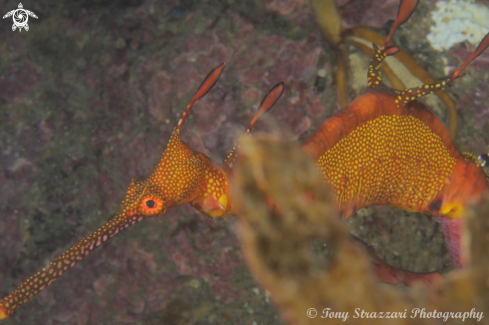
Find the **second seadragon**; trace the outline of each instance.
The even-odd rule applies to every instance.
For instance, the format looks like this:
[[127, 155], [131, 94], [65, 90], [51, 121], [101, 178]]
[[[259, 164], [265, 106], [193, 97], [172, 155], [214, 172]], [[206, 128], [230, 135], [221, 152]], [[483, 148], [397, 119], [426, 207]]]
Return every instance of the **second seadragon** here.
[[[489, 188], [488, 177], [483, 169], [488, 157], [484, 154], [478, 158], [470, 154], [460, 153], [456, 148], [445, 125], [417, 99], [448, 87], [461, 73], [465, 67], [489, 46], [489, 39], [487, 35], [467, 61], [450, 77], [442, 81], [406, 90], [391, 89], [382, 83], [379, 70], [385, 57], [397, 54], [400, 48], [388, 44], [395, 30], [410, 17], [419, 1], [413, 0], [402, 0], [394, 24], [381, 49], [375, 46], [368, 72], [368, 93], [359, 97], [337, 114], [323, 123], [312, 137], [302, 145], [303, 151], [312, 157], [335, 193], [337, 210], [344, 219], [353, 215], [357, 210], [370, 205], [386, 205], [409, 211], [429, 213], [441, 223], [454, 265], [462, 269], [465, 263], [463, 230], [465, 210], [468, 204], [478, 201]], [[163, 216], [168, 209], [189, 203], [202, 213], [210, 217], [219, 217], [233, 213], [233, 197], [230, 185], [233, 178], [233, 163], [240, 150], [234, 148], [222, 164], [215, 163], [208, 157], [189, 148], [180, 138], [180, 130], [194, 104], [214, 86], [224, 68], [222, 63], [210, 72], [192, 99], [175, 128], [161, 159], [146, 181], [133, 180], [121, 205], [119, 214], [105, 225], [87, 236], [44, 268], [29, 278], [12, 293], [0, 300], [0, 319], [6, 318], [98, 247], [130, 226], [149, 217]], [[257, 113], [247, 129], [249, 134], [260, 116], [271, 108], [283, 93], [284, 85], [279, 82], [264, 98]]]

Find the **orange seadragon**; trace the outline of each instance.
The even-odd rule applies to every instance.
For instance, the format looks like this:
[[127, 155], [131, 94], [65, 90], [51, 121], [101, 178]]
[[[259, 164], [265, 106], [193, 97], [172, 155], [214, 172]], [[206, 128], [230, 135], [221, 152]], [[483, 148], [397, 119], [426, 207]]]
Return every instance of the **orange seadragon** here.
[[[224, 63], [210, 71], [188, 105], [182, 117], [173, 132], [161, 159], [148, 179], [144, 181], [134, 179], [129, 186], [118, 215], [98, 230], [90, 234], [27, 280], [9, 295], [0, 300], [0, 320], [8, 317], [18, 308], [47, 287], [65, 272], [105, 242], [125, 229], [138, 222], [151, 217], [164, 215], [167, 209], [189, 203], [198, 210], [209, 217], [217, 217], [230, 213], [232, 205], [229, 180], [229, 175], [232, 170], [230, 166], [236, 155], [236, 149], [232, 150], [225, 162], [224, 167], [214, 162], [207, 156], [190, 148], [180, 139], [180, 130], [194, 104], [208, 92], [216, 83], [225, 66]], [[257, 113], [245, 132], [250, 133], [261, 115], [270, 109], [280, 97], [284, 89], [284, 83], [278, 83], [268, 93], [263, 100]]]
[[397, 46], [387, 47], [395, 30], [410, 17], [417, 4], [418, 0], [403, 0], [400, 4], [398, 15], [383, 47], [379, 49], [374, 43], [374, 54], [368, 70], [368, 85], [370, 92], [357, 98], [347, 107], [321, 125], [317, 132], [303, 145], [303, 149], [311, 155], [335, 192], [338, 209], [344, 218], [356, 213], [357, 209], [372, 205], [388, 205], [409, 211], [430, 213], [441, 223], [450, 250], [450, 254], [455, 266], [460, 269], [464, 264], [461, 235], [465, 208], [472, 201], [477, 201], [489, 187], [488, 179], [483, 167], [473, 155], [460, 153], [456, 148], [444, 123], [416, 99], [445, 88], [460, 75], [464, 68], [489, 46], [488, 34], [466, 62], [446, 80], [402, 91], [389, 88], [382, 83], [379, 69], [386, 56], [395, 54], [400, 50]]
[[[369, 93], [359, 97], [348, 106], [323, 124], [318, 130], [302, 147], [314, 160], [335, 193], [338, 211], [345, 218], [355, 213], [357, 209], [373, 204], [394, 206], [405, 210], [432, 213], [442, 224], [455, 266], [461, 268], [464, 263], [461, 232], [465, 208], [470, 202], [478, 200], [483, 192], [489, 190], [488, 179], [480, 162], [472, 155], [458, 153], [443, 122], [416, 99], [444, 88], [458, 77], [465, 67], [489, 46], [489, 37], [485, 37], [474, 53], [450, 78], [440, 82], [402, 91], [388, 88], [381, 82], [379, 68], [385, 56], [397, 54], [399, 48], [387, 46], [396, 28], [407, 20], [417, 5], [417, 0], [402, 0], [394, 25], [382, 48], [375, 50], [368, 73]], [[123, 230], [140, 221], [150, 217], [164, 215], [167, 209], [189, 203], [204, 214], [213, 217], [223, 216], [233, 212], [233, 202], [229, 183], [232, 179], [233, 164], [239, 148], [234, 148], [221, 166], [206, 156], [189, 148], [180, 138], [180, 129], [194, 104], [212, 88], [224, 68], [222, 64], [210, 72], [188, 105], [172, 135], [160, 161], [154, 171], [146, 181], [133, 180], [121, 205], [119, 214], [104, 226], [89, 235], [30, 278], [9, 295], [0, 300], [0, 319], [4, 319], [98, 247]], [[284, 83], [278, 83], [265, 97], [258, 112], [246, 130], [250, 133], [259, 117], [273, 106], [284, 90]]]

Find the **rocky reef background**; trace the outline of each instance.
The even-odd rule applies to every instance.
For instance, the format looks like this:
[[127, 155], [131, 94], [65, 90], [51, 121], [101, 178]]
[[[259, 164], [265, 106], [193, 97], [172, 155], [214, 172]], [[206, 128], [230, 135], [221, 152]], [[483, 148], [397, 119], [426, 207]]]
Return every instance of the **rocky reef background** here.
[[[256, 131], [266, 131], [277, 126], [290, 140], [307, 138], [322, 121], [338, 110], [331, 76], [334, 66], [327, 60], [319, 67], [317, 58], [324, 49], [312, 10], [307, 0], [165, 0], [86, 0], [73, 2], [51, 1], [23, 2], [24, 8], [33, 11], [40, 19], [29, 18], [30, 31], [11, 32], [11, 19], [0, 20], [0, 295], [6, 295], [24, 280], [85, 235], [102, 225], [116, 214], [121, 200], [132, 177], [147, 178], [163, 151], [172, 131], [191, 96], [211, 68], [226, 61], [226, 69], [214, 89], [197, 104], [183, 130], [183, 138], [194, 148], [221, 162], [233, 145], [236, 132], [244, 130], [263, 95], [278, 81], [286, 82], [286, 92], [269, 115], [277, 123], [258, 123]], [[12, 324], [283, 324], [265, 292], [247, 271], [235, 230], [235, 216], [212, 220], [204, 217], [187, 205], [170, 211], [163, 217], [137, 224], [105, 244], [3, 323]], [[377, 253], [389, 263], [415, 271], [451, 271], [452, 267], [441, 230], [431, 217], [375, 207], [347, 221], [353, 232], [376, 248]], [[479, 154], [487, 151], [489, 140], [487, 81], [488, 56], [482, 56], [450, 90], [458, 104], [460, 121], [457, 143], [462, 150]], [[410, 20], [396, 34], [395, 41], [412, 55], [436, 78], [442, 78], [448, 69], [457, 67], [473, 50], [470, 44], [462, 43], [443, 53], [432, 49], [426, 37], [432, 24], [429, 12], [435, 8], [435, 1], [422, 1]], [[398, 1], [337, 1], [345, 25], [364, 24], [386, 34], [397, 11]], [[366, 91], [366, 65], [369, 59], [353, 49], [350, 56], [350, 100]], [[313, 85], [318, 67], [327, 70], [325, 92], [314, 94]], [[5, 13], [18, 7], [16, 1], [7, 1], [0, 4], [0, 12]], [[443, 107], [435, 103], [435, 111], [445, 119]]]

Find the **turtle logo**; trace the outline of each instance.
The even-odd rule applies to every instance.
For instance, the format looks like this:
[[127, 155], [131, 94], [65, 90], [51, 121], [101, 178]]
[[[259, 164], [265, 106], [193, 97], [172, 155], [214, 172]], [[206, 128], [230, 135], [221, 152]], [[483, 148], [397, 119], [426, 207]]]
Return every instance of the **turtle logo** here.
[[37, 19], [38, 17], [31, 11], [23, 9], [23, 7], [22, 3], [19, 3], [18, 8], [9, 12], [3, 16], [3, 19], [13, 16], [13, 21], [12, 30], [14, 31], [18, 28], [20, 33], [22, 29], [23, 28], [27, 31], [29, 30], [28, 21], [28, 16], [30, 16]]

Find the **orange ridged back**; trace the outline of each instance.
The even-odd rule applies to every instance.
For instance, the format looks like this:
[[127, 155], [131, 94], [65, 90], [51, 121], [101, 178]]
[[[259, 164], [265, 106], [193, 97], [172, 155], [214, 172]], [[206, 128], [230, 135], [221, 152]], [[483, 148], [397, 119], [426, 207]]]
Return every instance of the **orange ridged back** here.
[[303, 149], [313, 157], [324, 176], [335, 192], [337, 205], [344, 217], [348, 217], [358, 209], [373, 204], [394, 206], [411, 211], [427, 212], [431, 202], [437, 198], [452, 175], [456, 162], [463, 158], [456, 149], [445, 126], [440, 119], [419, 102], [397, 103], [395, 93], [374, 91], [358, 98], [346, 108], [324, 123], [312, 137], [303, 145]]

